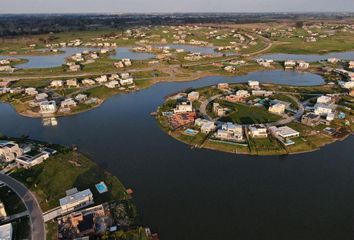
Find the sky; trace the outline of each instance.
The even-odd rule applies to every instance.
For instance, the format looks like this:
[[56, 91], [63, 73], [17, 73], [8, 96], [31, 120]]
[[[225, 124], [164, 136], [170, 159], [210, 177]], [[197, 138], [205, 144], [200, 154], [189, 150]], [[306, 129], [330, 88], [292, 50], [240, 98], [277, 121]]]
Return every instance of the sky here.
[[354, 0], [0, 0], [0, 14], [5, 13], [153, 13], [192, 12], [304, 12], [339, 12], [343, 11], [350, 12], [354, 12]]

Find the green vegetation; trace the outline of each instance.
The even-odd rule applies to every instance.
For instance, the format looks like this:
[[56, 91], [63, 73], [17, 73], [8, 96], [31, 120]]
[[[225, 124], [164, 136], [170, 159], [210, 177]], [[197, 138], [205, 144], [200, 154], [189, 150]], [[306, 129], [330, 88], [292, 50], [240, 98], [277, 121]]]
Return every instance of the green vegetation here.
[[225, 101], [221, 101], [221, 105], [230, 109], [231, 109], [232, 112], [226, 116], [221, 118], [220, 120], [224, 122], [228, 122], [229, 121], [240, 124], [255, 124], [264, 123], [275, 122], [281, 119], [281, 117], [268, 112], [266, 109], [258, 107], [248, 106], [243, 104], [237, 103], [232, 103]]
[[[35, 193], [38, 198], [41, 208], [45, 211], [51, 208], [58, 206], [58, 200], [65, 196], [65, 191], [76, 186], [80, 190], [90, 188], [94, 195], [95, 203], [101, 203], [113, 200], [117, 200], [129, 198], [125, 191], [124, 187], [118, 179], [99, 167], [82, 154], [71, 150], [66, 150], [59, 153], [48, 159], [42, 164], [36, 166], [28, 170], [23, 169], [19, 169], [10, 175], [26, 185], [29, 189]], [[109, 189], [108, 193], [99, 194], [93, 186], [100, 181], [104, 181]]]

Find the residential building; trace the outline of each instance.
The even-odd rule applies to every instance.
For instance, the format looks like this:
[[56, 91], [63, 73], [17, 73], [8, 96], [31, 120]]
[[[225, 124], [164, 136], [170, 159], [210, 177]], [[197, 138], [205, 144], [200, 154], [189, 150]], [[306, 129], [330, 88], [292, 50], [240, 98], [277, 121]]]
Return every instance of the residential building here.
[[77, 79], [70, 79], [66, 80], [66, 84], [68, 88], [69, 86], [69, 88], [72, 87], [78, 87], [79, 85]]
[[217, 88], [220, 90], [225, 90], [229, 89], [229, 84], [227, 83], [219, 83], [218, 85], [217, 83]]
[[217, 103], [213, 103], [213, 111], [218, 117], [222, 117], [226, 115], [226, 114], [229, 109], [227, 108], [225, 108], [219, 105], [221, 104]]
[[259, 89], [260, 88], [259, 83], [260, 82], [251, 80], [249, 81], [248, 82], [248, 86], [252, 89]]
[[4, 204], [0, 201], [0, 221], [6, 218], [7, 216], [7, 215]]
[[262, 96], [267, 97], [272, 95], [273, 93], [272, 91], [258, 90], [252, 90], [252, 95], [255, 96]]
[[297, 69], [302, 70], [308, 69], [310, 65], [309, 63], [302, 61], [298, 61], [297, 64]]
[[25, 94], [32, 96], [34, 96], [38, 94], [38, 91], [34, 88], [30, 87], [25, 89]]
[[48, 94], [44, 93], [41, 93], [37, 95], [36, 94], [35, 99], [40, 102], [41, 101], [43, 101], [47, 99], [48, 98]]
[[332, 97], [328, 96], [321, 96], [317, 98], [317, 103], [324, 104], [329, 104], [333, 103], [333, 101]]
[[248, 127], [250, 136], [254, 138], [264, 138], [268, 137], [267, 128], [265, 126], [261, 125], [253, 125]]
[[199, 99], [199, 92], [193, 91], [191, 92], [187, 95], [188, 100], [191, 101], [195, 101]]
[[62, 214], [70, 212], [82, 207], [84, 207], [93, 204], [93, 195], [90, 189], [87, 189], [79, 192], [76, 188], [75, 188], [68, 190], [66, 193], [66, 197], [60, 199], [59, 201]]
[[21, 156], [16, 158], [16, 162], [21, 166], [28, 169], [36, 165], [40, 164], [49, 157], [49, 154], [46, 152], [42, 152], [33, 156], [28, 154], [25, 154]]
[[224, 70], [227, 72], [232, 73], [236, 71], [236, 68], [233, 66], [228, 66], [224, 67]]
[[193, 109], [192, 102], [188, 101], [186, 102], [182, 102], [182, 103], [177, 105], [175, 109], [173, 110], [175, 114], [176, 113], [180, 113], [193, 112]]
[[16, 160], [16, 158], [22, 155], [23, 153], [23, 149], [21, 149], [17, 143], [9, 141], [0, 141], [0, 159], [1, 161], [10, 162]]
[[44, 101], [39, 104], [40, 109], [40, 113], [43, 114], [51, 114], [56, 112], [57, 110], [57, 106], [55, 101], [51, 100], [52, 101]]
[[333, 110], [334, 106], [320, 103], [316, 103], [318, 104], [315, 104], [314, 109], [314, 113], [321, 116], [326, 116], [328, 114], [333, 112]]
[[93, 84], [94, 86], [96, 82], [94, 80], [90, 79], [84, 79], [83, 81], [82, 79], [82, 84], [92, 86]]
[[273, 126], [269, 128], [270, 132], [274, 135], [279, 137], [284, 141], [286, 141], [288, 139], [298, 137], [300, 136], [300, 133], [297, 131], [287, 126], [277, 127]]
[[327, 62], [334, 64], [339, 62], [340, 60], [341, 59], [333, 58], [329, 58], [328, 57]]
[[221, 129], [218, 130], [215, 135], [216, 137], [222, 140], [235, 141], [242, 141], [244, 140], [243, 129], [241, 125], [236, 125], [230, 122], [226, 122], [228, 123], [223, 124], [221, 128]]
[[81, 102], [85, 102], [87, 99], [88, 98], [86, 94], [78, 94], [75, 98], [76, 101]]
[[51, 87], [63, 87], [64, 83], [62, 80], [53, 80], [51, 83]]
[[13, 238], [13, 230], [12, 223], [8, 223], [8, 224], [1, 225], [0, 228], [0, 239], [3, 240], [12, 240]]
[[112, 89], [120, 86], [119, 82], [115, 80], [111, 81], [105, 84], [105, 85], [107, 88], [111, 88]]
[[291, 69], [295, 67], [297, 63], [295, 63], [297, 62], [292, 60], [288, 60], [284, 62], [284, 67], [287, 69]]
[[286, 105], [282, 103], [277, 103], [269, 107], [268, 111], [275, 114], [280, 114], [278, 115], [284, 114], [286, 107]]
[[69, 98], [65, 99], [65, 100], [61, 102], [61, 108], [69, 108], [77, 106], [77, 104], [72, 98]]
[[338, 82], [342, 88], [350, 89], [354, 88], [354, 80], [350, 81], [346, 81], [348, 82], [340, 81]]
[[95, 80], [96, 82], [101, 84], [107, 82], [108, 80], [107, 76], [106, 75], [102, 75], [102, 76], [95, 78]]
[[124, 86], [134, 84], [134, 82], [133, 78], [123, 78], [125, 79], [120, 79], [120, 81], [119, 81], [122, 86]]
[[195, 120], [195, 125], [200, 127], [201, 132], [205, 134], [208, 134], [216, 129], [216, 126], [214, 122], [213, 121], [209, 121], [205, 119], [201, 119], [199, 118]]
[[309, 126], [316, 126], [320, 124], [320, 115], [319, 115], [312, 113], [308, 113], [304, 115], [303, 115], [301, 119], [301, 123]]

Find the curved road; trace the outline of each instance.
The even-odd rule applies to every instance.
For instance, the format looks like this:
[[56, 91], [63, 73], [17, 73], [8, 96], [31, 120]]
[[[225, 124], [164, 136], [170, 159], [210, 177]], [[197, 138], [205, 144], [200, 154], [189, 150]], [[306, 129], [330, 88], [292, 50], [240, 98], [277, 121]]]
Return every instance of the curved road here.
[[23, 184], [9, 176], [8, 176], [0, 172], [0, 181], [3, 182], [8, 186], [15, 192], [17, 193], [24, 203], [26, 207], [29, 214], [31, 227], [31, 240], [45, 240], [46, 238], [45, 226], [41, 209], [35, 197]]

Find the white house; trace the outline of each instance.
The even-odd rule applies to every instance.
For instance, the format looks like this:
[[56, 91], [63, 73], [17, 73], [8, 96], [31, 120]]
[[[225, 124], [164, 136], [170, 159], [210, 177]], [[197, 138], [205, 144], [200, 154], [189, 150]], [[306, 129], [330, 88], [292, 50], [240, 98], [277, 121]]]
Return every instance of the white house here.
[[102, 75], [102, 76], [95, 78], [95, 80], [96, 82], [101, 84], [107, 82], [108, 80], [107, 76], [106, 75]]
[[226, 122], [228, 123], [223, 124], [221, 128], [216, 133], [216, 137], [223, 140], [240, 141], [244, 140], [243, 131], [243, 129], [241, 125], [236, 125], [230, 122]]
[[12, 240], [13, 238], [13, 230], [12, 223], [6, 223], [8, 224], [4, 224], [0, 226], [0, 239], [3, 240]]
[[348, 82], [340, 81], [339, 82], [340, 86], [343, 88], [350, 89], [354, 88], [354, 80], [350, 81], [346, 81]]
[[105, 84], [105, 85], [107, 88], [111, 88], [112, 89], [120, 86], [119, 82], [115, 80], [111, 81]]
[[199, 118], [195, 120], [195, 125], [200, 127], [202, 133], [208, 134], [213, 131], [215, 130], [216, 126], [214, 122], [213, 121], [209, 121], [205, 119], [204, 119]]
[[284, 66], [286, 69], [293, 68], [295, 67], [297, 63], [295, 63], [297, 62], [292, 60], [288, 60], [284, 62]]
[[285, 104], [281, 103], [277, 103], [269, 107], [268, 111], [272, 113], [279, 114], [283, 114], [285, 112], [286, 106]]
[[33, 156], [26, 154], [25, 154], [21, 156], [16, 158], [16, 162], [21, 166], [28, 169], [36, 165], [40, 164], [49, 157], [49, 153], [45, 152], [42, 152], [38, 154], [34, 156]]
[[67, 87], [78, 87], [79, 86], [78, 83], [77, 79], [70, 79], [66, 80], [66, 83]]
[[321, 96], [317, 98], [317, 103], [325, 104], [329, 104], [333, 103], [333, 99], [329, 96]]
[[43, 114], [51, 114], [56, 112], [57, 111], [57, 107], [56, 102], [52, 100], [53, 101], [44, 101], [39, 104], [40, 109], [40, 113]]
[[193, 91], [189, 93], [187, 97], [189, 101], [194, 101], [199, 99], [199, 92]]
[[247, 129], [249, 129], [249, 133], [251, 137], [256, 138], [264, 138], [268, 137], [267, 128], [265, 126], [255, 125], [253, 126], [251, 126]]
[[69, 98], [65, 99], [65, 100], [61, 102], [61, 108], [69, 108], [77, 106], [77, 104], [72, 98]]
[[177, 105], [175, 109], [173, 110], [175, 114], [176, 113], [182, 113], [191, 112], [193, 111], [193, 107], [191, 102], [187, 101], [188, 102], [182, 102], [182, 103]]
[[63, 87], [64, 84], [62, 80], [53, 80], [51, 83], [51, 87]]
[[333, 110], [334, 106], [326, 104], [318, 103], [316, 105], [315, 103], [314, 109], [314, 113], [321, 116], [325, 116], [333, 112]]
[[93, 84], [94, 86], [96, 82], [94, 80], [90, 79], [84, 79], [83, 81], [82, 79], [82, 84], [92, 86]]
[[133, 78], [124, 78], [126, 79], [122, 79], [119, 81], [122, 86], [124, 86], [134, 84], [134, 82]]
[[32, 96], [39, 94], [38, 93], [38, 92], [35, 88], [29, 87], [31, 88], [26, 88], [25, 90], [25, 94]]
[[19, 145], [14, 142], [8, 141], [0, 141], [0, 159], [1, 161], [10, 162], [15, 160], [15, 159], [23, 154], [23, 149], [20, 148]]
[[251, 87], [253, 89], [259, 89], [259, 83], [260, 82], [251, 80], [249, 81], [248, 82], [249, 87]]
[[87, 189], [79, 192], [76, 188], [67, 191], [67, 196], [59, 200], [61, 210], [62, 214], [67, 213], [73, 211], [78, 208], [87, 206], [91, 204], [93, 204], [93, 195], [90, 189]]
[[291, 138], [299, 137], [300, 135], [301, 134], [297, 131], [287, 126], [279, 127], [278, 127], [273, 126], [269, 128], [270, 131], [273, 135], [278, 136], [284, 140]]
[[41, 93], [37, 95], [36, 94], [35, 99], [38, 101], [42, 101], [47, 99], [48, 98], [48, 94], [45, 93]]

